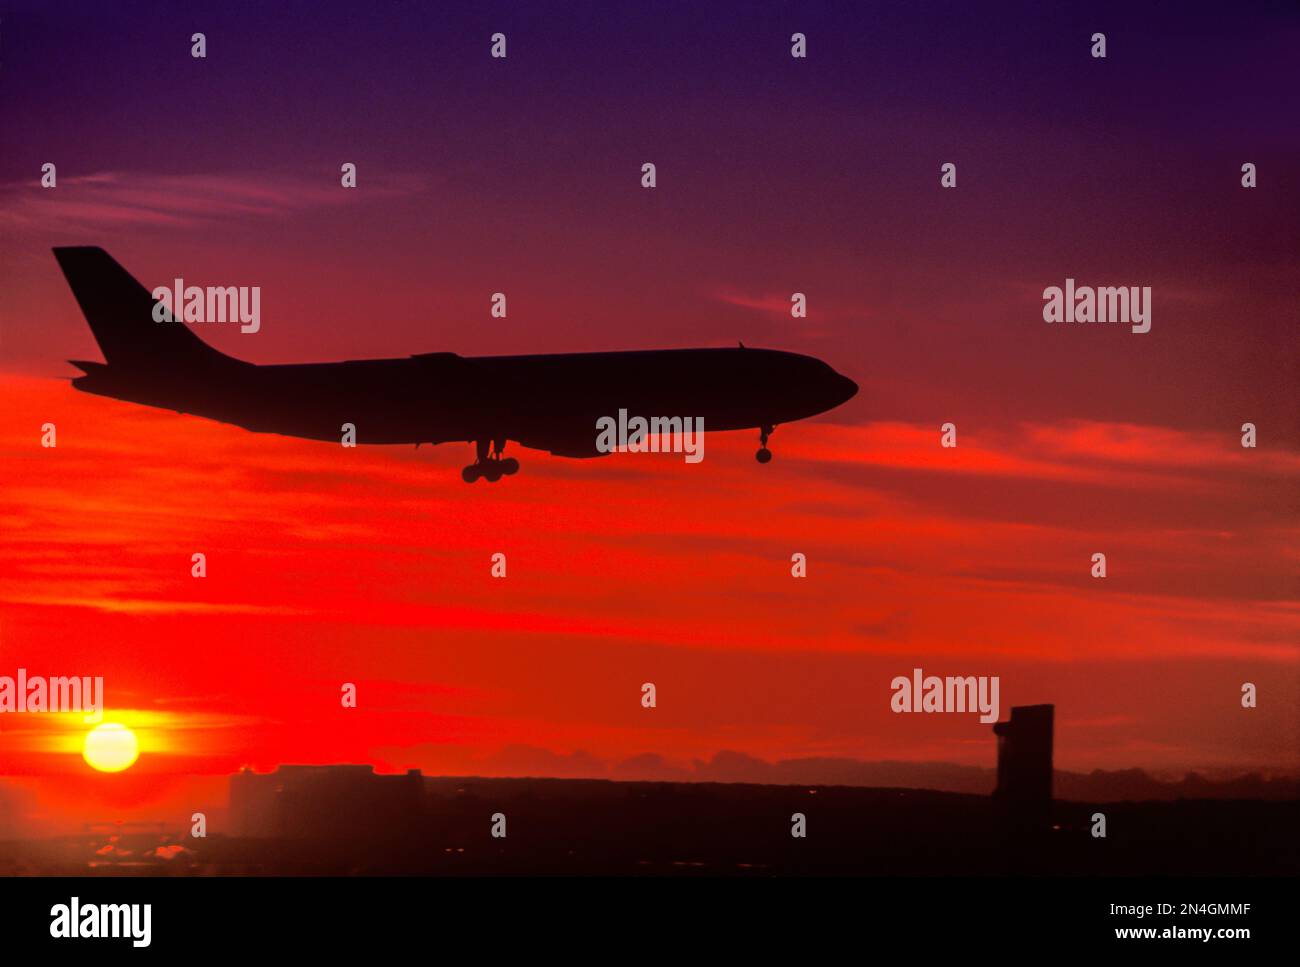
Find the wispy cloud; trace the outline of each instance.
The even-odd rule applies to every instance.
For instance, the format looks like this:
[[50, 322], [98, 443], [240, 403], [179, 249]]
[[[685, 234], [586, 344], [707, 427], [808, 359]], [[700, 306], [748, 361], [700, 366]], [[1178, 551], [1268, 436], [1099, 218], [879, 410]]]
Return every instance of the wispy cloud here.
[[[760, 313], [774, 320], [790, 321], [793, 291], [781, 293], [759, 293], [747, 292], [728, 287], [722, 287], [709, 294], [713, 299], [726, 305]], [[818, 327], [825, 322], [843, 320], [870, 321], [874, 314], [871, 309], [860, 305], [847, 306], [817, 298], [815, 302], [810, 301], [808, 318], [794, 320], [803, 326], [806, 334], [823, 335]]]
[[727, 289], [723, 289], [712, 294], [715, 299], [726, 304], [777, 316], [788, 316], [791, 308], [791, 294], [775, 294], [755, 295], [742, 293]]
[[177, 175], [102, 172], [81, 176], [60, 176], [57, 189], [44, 189], [33, 181], [0, 184], [0, 224], [15, 228], [28, 226], [46, 229], [91, 226], [163, 225], [180, 226], [231, 218], [276, 217], [310, 209], [354, 203], [363, 195], [367, 199], [399, 197], [423, 191], [427, 182], [423, 176], [399, 174], [370, 176], [362, 189], [342, 189], [337, 176], [324, 172], [315, 180], [296, 175], [191, 174]]

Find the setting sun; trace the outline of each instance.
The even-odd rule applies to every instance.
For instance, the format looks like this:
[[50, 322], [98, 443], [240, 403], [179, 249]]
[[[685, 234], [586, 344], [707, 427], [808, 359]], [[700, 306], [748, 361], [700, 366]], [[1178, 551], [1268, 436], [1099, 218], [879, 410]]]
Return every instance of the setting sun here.
[[83, 751], [83, 756], [88, 764], [97, 770], [105, 772], [120, 772], [130, 767], [137, 760], [139, 751], [138, 741], [134, 732], [120, 723], [103, 723], [92, 730], [86, 735]]

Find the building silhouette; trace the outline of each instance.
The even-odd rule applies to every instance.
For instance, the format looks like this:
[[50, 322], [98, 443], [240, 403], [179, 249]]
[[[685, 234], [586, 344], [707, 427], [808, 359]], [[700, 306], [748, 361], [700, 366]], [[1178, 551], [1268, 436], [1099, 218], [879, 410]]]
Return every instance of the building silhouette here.
[[997, 786], [993, 795], [1001, 813], [1013, 828], [1020, 831], [1041, 830], [1050, 825], [1052, 805], [1054, 705], [1049, 704], [1013, 707], [1009, 721], [994, 724], [993, 729], [998, 742]]
[[375, 774], [371, 765], [284, 765], [272, 773], [258, 774], [246, 768], [231, 776], [229, 789], [232, 830], [235, 836], [286, 839], [372, 839], [398, 835], [419, 823], [424, 818], [425, 796], [424, 781], [419, 769], [392, 775]]

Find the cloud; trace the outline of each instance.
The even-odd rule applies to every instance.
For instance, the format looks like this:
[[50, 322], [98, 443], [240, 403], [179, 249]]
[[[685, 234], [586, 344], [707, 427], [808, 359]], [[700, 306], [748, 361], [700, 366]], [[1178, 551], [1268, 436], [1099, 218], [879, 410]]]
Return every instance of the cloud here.
[[791, 293], [756, 296], [748, 295], [729, 290], [721, 290], [713, 294], [714, 298], [725, 304], [787, 318], [791, 309]]
[[[769, 760], [734, 750], [720, 749], [709, 759], [678, 765], [657, 754], [645, 753], [609, 765], [581, 751], [566, 756], [546, 749], [520, 746], [505, 750], [493, 763], [493, 775], [516, 777], [539, 776], [562, 778], [608, 777], [620, 781], [748, 783], [767, 785], [847, 786], [867, 788], [905, 788], [988, 795], [997, 783], [993, 768], [948, 762], [874, 761], [843, 757], [803, 757]], [[1294, 772], [1279, 774], [1269, 779], [1242, 769], [1226, 769], [1214, 780], [1208, 780], [1194, 772], [1164, 782], [1142, 769], [1111, 771], [1097, 769], [1088, 774], [1056, 770], [1057, 797], [1063, 800], [1101, 801], [1194, 798], [1294, 798], [1300, 778]]]
[[607, 774], [607, 765], [599, 759], [581, 750], [566, 754], [561, 754], [542, 748], [524, 745], [510, 745], [485, 761], [485, 769], [488, 775], [553, 777], [558, 778], [605, 778]]
[[785, 322], [797, 322], [804, 336], [823, 336], [828, 334], [820, 325], [827, 322], [851, 320], [858, 322], [870, 321], [875, 313], [870, 309], [859, 305], [849, 306], [832, 303], [820, 298], [816, 301], [815, 308], [810, 301], [808, 318], [792, 319], [791, 314], [793, 292], [752, 294], [725, 287], [710, 292], [711, 298], [726, 305], [760, 313], [773, 319]]
[[[0, 224], [11, 228], [38, 227], [44, 230], [83, 227], [120, 227], [140, 225], [185, 227], [227, 219], [280, 217], [311, 209], [355, 203], [363, 189], [344, 190], [333, 175], [327, 172], [315, 179], [286, 175], [206, 174], [167, 175], [105, 172], [59, 179], [57, 188], [45, 189], [30, 181], [0, 184]], [[422, 191], [427, 183], [421, 175], [377, 174], [367, 180], [364, 190], [365, 199], [401, 197]]]

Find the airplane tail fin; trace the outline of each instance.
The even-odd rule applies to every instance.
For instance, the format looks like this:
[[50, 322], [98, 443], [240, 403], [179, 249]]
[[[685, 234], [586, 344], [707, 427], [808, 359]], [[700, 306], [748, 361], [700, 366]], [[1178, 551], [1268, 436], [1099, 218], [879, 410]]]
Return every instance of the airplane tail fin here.
[[204, 342], [180, 321], [155, 322], [153, 314], [155, 303], [150, 291], [135, 279], [101, 247], [80, 247], [55, 247], [53, 252], [109, 366], [115, 369], [151, 369], [161, 367], [190, 367], [198, 362], [233, 361]]

